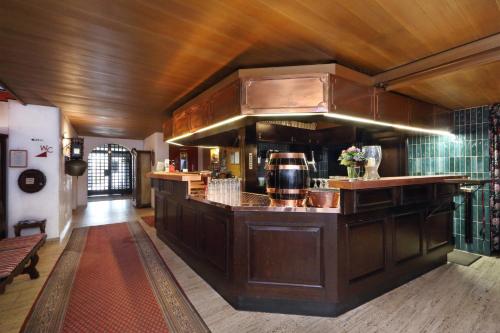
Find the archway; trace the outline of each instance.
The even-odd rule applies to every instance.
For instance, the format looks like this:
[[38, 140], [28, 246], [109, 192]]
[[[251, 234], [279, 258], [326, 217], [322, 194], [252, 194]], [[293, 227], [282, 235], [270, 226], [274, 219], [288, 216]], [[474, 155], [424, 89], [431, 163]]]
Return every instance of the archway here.
[[132, 193], [132, 159], [130, 151], [126, 148], [117, 144], [105, 144], [94, 148], [89, 154], [88, 159], [88, 196], [101, 195], [110, 195], [117, 194], [126, 195]]

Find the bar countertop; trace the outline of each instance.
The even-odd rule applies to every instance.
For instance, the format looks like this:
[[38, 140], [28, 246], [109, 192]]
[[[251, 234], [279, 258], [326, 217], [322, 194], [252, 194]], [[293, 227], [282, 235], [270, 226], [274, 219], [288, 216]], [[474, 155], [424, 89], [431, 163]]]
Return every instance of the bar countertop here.
[[199, 181], [201, 180], [201, 176], [199, 172], [150, 172], [146, 174], [146, 178], [147, 177], [151, 179], [159, 179], [177, 181]]
[[320, 208], [303, 206], [305, 207], [276, 207], [270, 206], [270, 201], [267, 195], [245, 192], [241, 192], [241, 200], [237, 203], [232, 204], [214, 201], [206, 199], [204, 196], [194, 195], [189, 195], [187, 199], [226, 209], [232, 211], [255, 211], [278, 212], [292, 212], [296, 213], [300, 212], [305, 213], [340, 213], [340, 208]]
[[429, 176], [412, 176], [390, 177], [383, 177], [377, 180], [359, 180], [349, 181], [346, 179], [329, 179], [329, 188], [336, 188], [346, 190], [371, 189], [391, 187], [399, 186], [416, 185], [439, 183], [445, 183], [445, 180], [454, 179], [466, 179], [467, 177], [460, 175], [433, 175]]

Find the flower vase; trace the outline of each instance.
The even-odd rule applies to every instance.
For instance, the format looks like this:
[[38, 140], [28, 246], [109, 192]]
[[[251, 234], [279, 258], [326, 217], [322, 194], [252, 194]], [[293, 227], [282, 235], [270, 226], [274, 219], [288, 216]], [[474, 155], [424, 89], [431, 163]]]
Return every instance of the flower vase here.
[[359, 177], [359, 173], [360, 167], [352, 166], [348, 166], [347, 169], [347, 173], [349, 181], [351, 181], [355, 180]]

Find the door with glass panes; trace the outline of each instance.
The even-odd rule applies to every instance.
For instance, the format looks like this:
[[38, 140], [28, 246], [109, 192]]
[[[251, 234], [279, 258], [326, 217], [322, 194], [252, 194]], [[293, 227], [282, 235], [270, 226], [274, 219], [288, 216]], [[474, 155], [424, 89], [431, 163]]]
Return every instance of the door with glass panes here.
[[132, 161], [130, 151], [126, 148], [117, 144], [106, 144], [94, 148], [89, 155], [88, 160], [88, 196], [96, 195], [127, 194], [132, 194]]

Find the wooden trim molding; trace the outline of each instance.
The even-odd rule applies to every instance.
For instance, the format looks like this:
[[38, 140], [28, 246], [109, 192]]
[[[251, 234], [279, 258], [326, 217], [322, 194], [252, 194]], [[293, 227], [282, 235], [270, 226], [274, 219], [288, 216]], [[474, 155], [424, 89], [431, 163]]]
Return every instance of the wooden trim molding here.
[[417, 81], [459, 70], [465, 68], [491, 63], [500, 60], [500, 33], [492, 35], [442, 52], [420, 59], [410, 63], [378, 74], [373, 77], [375, 85], [383, 86], [388, 90], [392, 90], [415, 83]]

